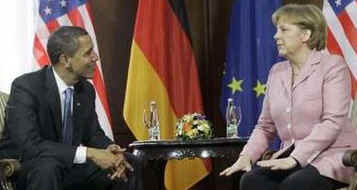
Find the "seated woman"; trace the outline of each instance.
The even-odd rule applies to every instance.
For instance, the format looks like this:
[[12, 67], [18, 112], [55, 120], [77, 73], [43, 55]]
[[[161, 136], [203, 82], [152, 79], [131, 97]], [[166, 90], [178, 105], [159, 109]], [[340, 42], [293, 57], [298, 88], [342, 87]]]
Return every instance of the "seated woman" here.
[[[347, 186], [350, 177], [353, 173], [353, 169], [343, 167], [342, 156], [347, 149], [357, 148], [357, 136], [348, 115], [350, 103], [351, 80], [348, 66], [342, 57], [329, 54], [323, 51], [326, 45], [326, 22], [319, 8], [313, 5], [298, 5], [290, 4], [282, 7], [273, 14], [272, 19], [277, 31], [274, 37], [280, 55], [288, 60], [273, 65], [268, 78], [268, 86], [261, 114], [256, 127], [237, 161], [219, 174], [228, 176], [239, 171], [246, 171], [241, 178], [240, 185], [240, 190], [273, 190], [277, 189], [290, 190], [330, 190]], [[281, 148], [270, 160], [257, 161], [267, 149], [269, 142], [273, 140], [275, 136], [279, 136], [282, 141]]]

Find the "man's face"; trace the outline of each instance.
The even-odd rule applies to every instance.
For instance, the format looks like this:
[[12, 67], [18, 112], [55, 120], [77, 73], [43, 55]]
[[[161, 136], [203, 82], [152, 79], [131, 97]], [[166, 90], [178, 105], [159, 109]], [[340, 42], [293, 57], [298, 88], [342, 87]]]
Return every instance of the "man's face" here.
[[98, 57], [94, 51], [93, 48], [93, 44], [91, 39], [90, 36], [86, 35], [78, 38], [79, 45], [78, 49], [74, 55], [70, 57], [70, 61], [69, 70], [71, 72], [79, 78], [82, 77], [87, 79], [91, 79], [93, 78], [95, 66], [98, 59]]

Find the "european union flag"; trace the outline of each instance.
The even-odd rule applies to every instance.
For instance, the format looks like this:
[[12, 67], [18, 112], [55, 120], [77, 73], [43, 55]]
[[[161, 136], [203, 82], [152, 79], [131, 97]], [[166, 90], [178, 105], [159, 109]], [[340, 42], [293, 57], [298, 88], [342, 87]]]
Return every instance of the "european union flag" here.
[[226, 57], [225, 70], [222, 83], [221, 107], [221, 112], [225, 114], [226, 106], [228, 98], [233, 98], [235, 104], [241, 106], [242, 118], [240, 125], [240, 136], [249, 136], [254, 128], [260, 113], [266, 89], [266, 84], [269, 71], [273, 64], [279, 61], [278, 53], [273, 36], [276, 31], [271, 18], [274, 11], [281, 6], [281, 0], [237, 0], [234, 5], [231, 18], [230, 31], [228, 38], [228, 44]]

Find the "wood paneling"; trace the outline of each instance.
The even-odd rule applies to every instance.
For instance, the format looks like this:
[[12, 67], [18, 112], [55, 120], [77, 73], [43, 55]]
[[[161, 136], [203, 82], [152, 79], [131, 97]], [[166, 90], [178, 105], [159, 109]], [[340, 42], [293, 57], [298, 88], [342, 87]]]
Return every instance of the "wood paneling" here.
[[106, 85], [108, 99], [110, 106], [113, 130], [116, 141], [121, 145], [126, 146], [135, 139], [127, 127], [123, 119], [123, 106], [126, 84], [130, 50], [137, 6], [137, 0], [112, 0], [98, 1], [92, 0], [92, 7], [94, 19], [94, 26], [96, 31], [97, 39], [101, 57], [103, 73]]

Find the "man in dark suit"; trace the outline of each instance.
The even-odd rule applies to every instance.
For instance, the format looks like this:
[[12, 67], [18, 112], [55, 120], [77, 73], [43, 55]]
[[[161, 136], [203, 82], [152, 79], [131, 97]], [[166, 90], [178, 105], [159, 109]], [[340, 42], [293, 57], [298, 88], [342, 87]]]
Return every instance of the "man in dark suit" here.
[[141, 189], [141, 163], [138, 159], [121, 148], [106, 137], [99, 124], [95, 110], [95, 91], [90, 83], [85, 80], [93, 78], [94, 68], [98, 58], [94, 52], [91, 38], [83, 28], [66, 26], [58, 29], [50, 36], [47, 46], [47, 51], [53, 66], [47, 66], [38, 71], [20, 76], [13, 82], [7, 108], [7, 117], [3, 140], [0, 144], [0, 149], [10, 157], [20, 159], [22, 167], [15, 178], [17, 189], [46, 190], [78, 189], [88, 187], [92, 189], [105, 189], [132, 190]]

